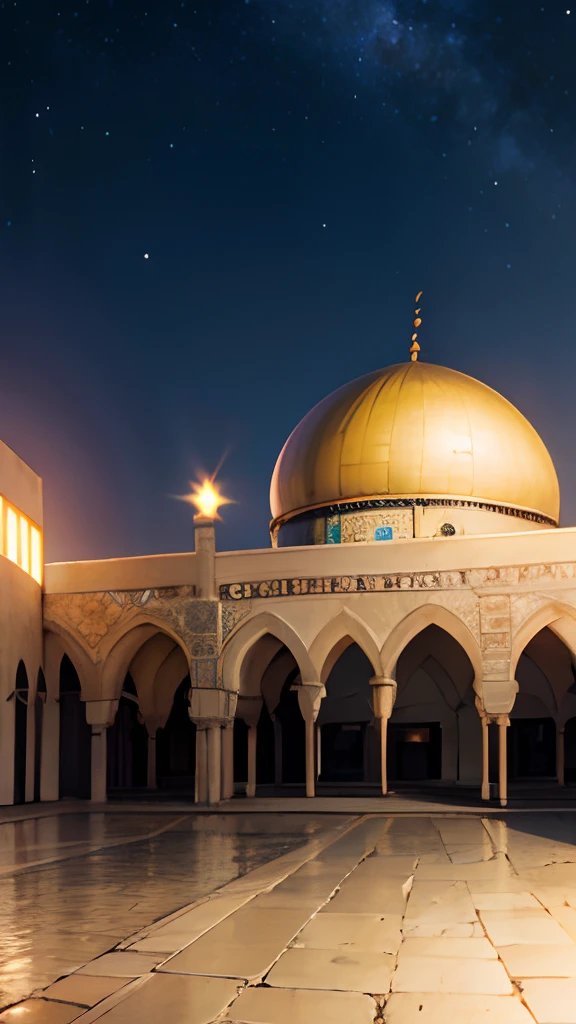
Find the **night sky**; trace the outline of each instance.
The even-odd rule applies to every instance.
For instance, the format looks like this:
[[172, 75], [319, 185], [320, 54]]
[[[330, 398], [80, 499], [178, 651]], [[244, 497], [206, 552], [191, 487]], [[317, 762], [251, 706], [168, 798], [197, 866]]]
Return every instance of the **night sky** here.
[[0, 219], [1, 321], [0, 434], [44, 479], [47, 560], [61, 560], [188, 550], [193, 546], [192, 508], [170, 497], [187, 492], [195, 470], [212, 471], [225, 453], [221, 486], [238, 503], [222, 509], [219, 548], [268, 546], [268, 483], [277, 454], [297, 421], [326, 394], [357, 375], [408, 358], [414, 295], [422, 288], [421, 358], [472, 374], [503, 393], [535, 424], [555, 460], [563, 496], [562, 525], [576, 524], [576, 475], [573, 462], [576, 353], [573, 302], [576, 259], [575, 15], [561, 2], [470, 0], [61, 0], [0, 2]]

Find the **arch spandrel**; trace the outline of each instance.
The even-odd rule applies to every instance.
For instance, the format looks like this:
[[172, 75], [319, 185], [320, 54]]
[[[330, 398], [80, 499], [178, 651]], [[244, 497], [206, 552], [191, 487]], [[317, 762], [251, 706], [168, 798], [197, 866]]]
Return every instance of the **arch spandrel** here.
[[315, 669], [307, 648], [299, 634], [282, 618], [270, 612], [260, 612], [243, 621], [226, 642], [222, 654], [220, 664], [220, 672], [223, 689], [239, 692], [241, 683], [241, 671], [244, 660], [251, 648], [268, 633], [287, 648], [293, 656], [299, 668], [303, 682], [316, 682]]

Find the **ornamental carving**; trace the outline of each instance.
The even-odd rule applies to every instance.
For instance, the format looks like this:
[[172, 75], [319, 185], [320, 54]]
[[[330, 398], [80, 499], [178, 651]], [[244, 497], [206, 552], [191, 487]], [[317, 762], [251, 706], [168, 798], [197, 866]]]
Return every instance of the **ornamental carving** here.
[[394, 539], [403, 539], [413, 537], [413, 514], [412, 509], [398, 509], [373, 513], [362, 513], [342, 515], [340, 523], [341, 529], [341, 543], [361, 542], [374, 540], [376, 531], [379, 527], [391, 527]]
[[192, 657], [217, 657], [219, 652], [218, 602], [197, 599], [193, 585], [167, 588], [158, 588], [141, 591], [124, 591], [46, 595], [44, 601], [44, 616], [46, 621], [58, 623], [73, 634], [78, 634], [88, 648], [95, 651], [111, 630], [123, 625], [128, 629], [132, 620], [141, 619], [144, 608], [152, 620], [163, 623], [179, 636]]

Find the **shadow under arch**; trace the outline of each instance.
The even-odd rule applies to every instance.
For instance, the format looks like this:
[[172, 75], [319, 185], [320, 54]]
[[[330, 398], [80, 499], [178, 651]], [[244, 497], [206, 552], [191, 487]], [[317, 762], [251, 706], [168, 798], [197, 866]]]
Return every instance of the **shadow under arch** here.
[[449, 783], [479, 781], [481, 769], [481, 724], [475, 705], [475, 669], [466, 650], [454, 634], [435, 622], [430, 622], [413, 634], [398, 656], [395, 667], [397, 686], [396, 700], [388, 726], [388, 774], [390, 779], [407, 783], [441, 779]]
[[383, 645], [381, 653], [382, 672], [384, 676], [395, 680], [397, 663], [402, 652], [413, 639], [428, 626], [433, 625], [437, 626], [454, 638], [466, 653], [474, 670], [474, 685], [477, 693], [482, 684], [482, 657], [478, 642], [468, 627], [456, 614], [440, 605], [430, 602], [411, 612], [395, 626]]

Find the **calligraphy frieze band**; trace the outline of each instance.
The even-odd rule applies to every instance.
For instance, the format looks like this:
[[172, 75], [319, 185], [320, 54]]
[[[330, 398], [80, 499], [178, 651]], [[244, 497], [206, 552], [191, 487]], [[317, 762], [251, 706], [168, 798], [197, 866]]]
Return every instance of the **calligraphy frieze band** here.
[[368, 592], [383, 592], [388, 590], [423, 589], [440, 589], [449, 584], [441, 578], [447, 576], [454, 577], [454, 586], [461, 586], [465, 581], [461, 572], [445, 573], [433, 573], [380, 575], [353, 575], [329, 577], [312, 577], [233, 583], [220, 586], [220, 600], [240, 600], [260, 598], [275, 598], [329, 594], [346, 594]]
[[517, 566], [506, 566], [476, 569], [414, 573], [403, 573], [372, 575], [350, 575], [277, 579], [224, 584], [218, 589], [221, 601], [234, 601], [319, 595], [385, 592], [403, 590], [436, 590], [519, 585], [541, 581], [559, 582], [576, 579], [576, 563], [560, 563]]

